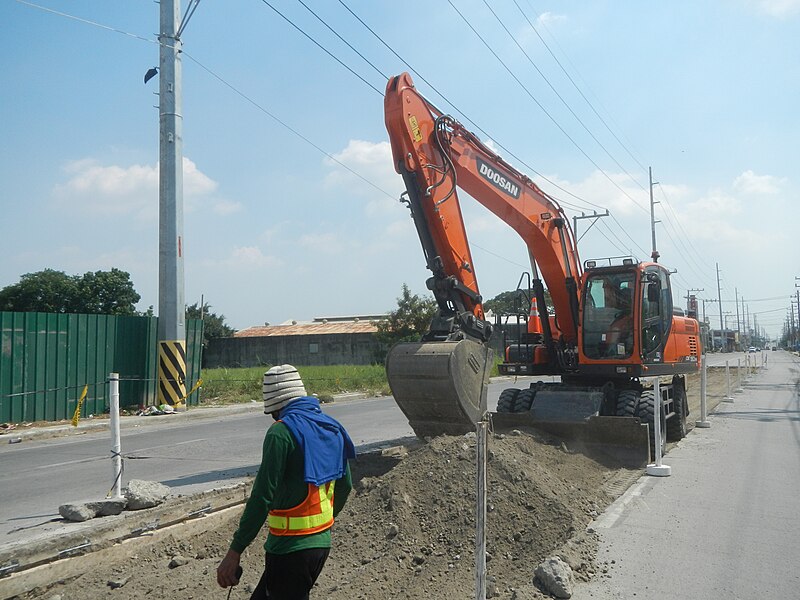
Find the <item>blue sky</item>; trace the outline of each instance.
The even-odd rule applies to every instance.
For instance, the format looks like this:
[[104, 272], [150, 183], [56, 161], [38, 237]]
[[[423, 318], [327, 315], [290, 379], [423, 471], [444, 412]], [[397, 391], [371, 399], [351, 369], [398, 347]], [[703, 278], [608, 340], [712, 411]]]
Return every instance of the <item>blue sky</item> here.
[[[800, 68], [800, 0], [744, 0], [680, 2], [498, 0], [376, 2], [353, 0], [307, 3], [319, 20], [297, 0], [269, 0], [285, 19], [262, 0], [201, 1], [184, 34], [185, 284], [187, 304], [204, 299], [235, 328], [325, 316], [382, 313], [394, 308], [404, 282], [421, 295], [428, 275], [408, 212], [397, 200], [403, 188], [393, 169], [383, 117], [384, 78], [409, 69], [423, 95], [482, 135], [523, 172], [535, 168], [537, 183], [561, 202], [568, 216], [608, 208], [614, 217], [602, 219], [580, 240], [581, 259], [627, 254], [646, 259], [650, 251], [647, 166], [654, 170], [659, 261], [674, 269], [675, 301], [693, 287], [701, 298], [717, 299], [715, 263], [720, 263], [723, 310], [735, 314], [735, 292], [771, 336], [781, 331], [800, 270], [798, 191]], [[52, 267], [73, 274], [116, 267], [130, 272], [144, 309], [158, 303], [158, 149], [157, 78], [144, 86], [143, 73], [158, 63], [158, 5], [150, 0], [0, 0], [0, 176], [1, 180], [0, 287], [16, 283], [22, 274]], [[462, 200], [482, 294], [487, 298], [514, 287], [526, 265], [525, 247], [511, 230], [467, 196]], [[717, 303], [705, 305], [714, 325], [720, 323]], [[319, 44], [369, 83], [363, 82], [314, 43]], [[354, 47], [374, 68], [336, 37], [327, 25]], [[345, 6], [377, 33], [378, 40]]]

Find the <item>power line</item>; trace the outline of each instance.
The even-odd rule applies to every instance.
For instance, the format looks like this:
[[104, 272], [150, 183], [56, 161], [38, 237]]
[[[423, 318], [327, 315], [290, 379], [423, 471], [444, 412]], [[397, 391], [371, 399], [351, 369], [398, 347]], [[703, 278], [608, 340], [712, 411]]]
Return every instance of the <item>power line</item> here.
[[[390, 198], [394, 199], [394, 196], [339, 160], [264, 107], [252, 98], [233, 85], [188, 53], [184, 51], [185, 56], [221, 83], [293, 134], [336, 163], [378, 191]], [[151, 43], [159, 42], [93, 21], [42, 7], [25, 0], [17, 0], [18, 2], [64, 17]], [[284, 16], [265, 0], [261, 0], [305, 36], [338, 62], [365, 84], [382, 95], [382, 93], [331, 53], [320, 45], [312, 38]], [[578, 196], [538, 173], [528, 165], [509, 151], [509, 154], [543, 179], [574, 198], [591, 206], [606, 210], [603, 206], [593, 203]], [[340, 0], [341, 4], [388, 48], [392, 49], [348, 7], [345, 3]], [[348, 46], [379, 72], [377, 68], [352, 46], [348, 43]], [[617, 226], [638, 246], [621, 225], [614, 217]], [[564, 205], [574, 209], [583, 209], [560, 200]], [[609, 232], [624, 246], [619, 237], [608, 228]], [[413, 69], [407, 62], [403, 61], [409, 68]], [[345, 41], [340, 35], [336, 34], [341, 40]], [[607, 235], [602, 234], [607, 239], [611, 242]], [[398, 58], [404, 60], [395, 53]], [[489, 136], [481, 129], [485, 135]]]
[[357, 54], [379, 74], [383, 77], [384, 81], [389, 79], [389, 77], [370, 61], [359, 51], [355, 48], [314, 11], [302, 0], [296, 0], [321, 23], [327, 28], [352, 50]]
[[635, 183], [645, 191], [645, 187], [636, 180], [625, 168], [609, 151], [605, 146], [594, 134], [577, 114], [569, 104], [553, 85], [547, 77], [537, 65], [510, 31], [487, 1], [483, 0], [484, 4], [529, 62], [544, 80], [550, 88], [573, 116], [590, 136], [614, 163]]
[[267, 0], [260, 0], [267, 6], [315, 45], [322, 50], [342, 66], [363, 82], [366, 85], [383, 97], [384, 93], [369, 82], [329, 51], [312, 37], [304, 31], [277, 9]]
[[184, 51], [184, 55], [224, 85], [289, 131], [321, 153], [378, 191], [395, 201], [395, 196], [389, 193], [376, 184], [370, 181], [323, 149], [308, 138], [263, 107], [257, 102], [251, 98], [193, 57]]
[[[187, 58], [242, 98], [290, 132], [339, 165], [381, 193], [394, 200], [395, 196], [391, 194], [376, 184], [370, 181], [323, 149], [308, 138], [266, 109], [253, 99], [206, 66], [183, 49], [182, 54]], [[159, 42], [93, 21], [37, 5], [25, 0], [14, 0], [16, 1], [66, 18], [84, 23], [150, 43], [160, 44]]]
[[478, 38], [509, 74], [522, 88], [531, 99], [586, 159], [611, 183], [627, 197], [640, 209], [646, 212], [649, 212], [631, 196], [599, 166], [549, 112], [492, 48], [453, 3], [452, 0], [447, 0], [451, 6]]
[[42, 6], [26, 0], [15, 0], [16, 2], [47, 12], [76, 21], [91, 25], [143, 41], [150, 43], [159, 44], [159, 41], [151, 39], [90, 20]]
[[[430, 88], [443, 100], [449, 105], [467, 122], [487, 139], [492, 139], [504, 153], [512, 158], [519, 164], [523, 165], [527, 170], [561, 191], [580, 202], [584, 203], [588, 206], [605, 210], [605, 208], [581, 197], [568, 190], [544, 175], [528, 164], [510, 150], [498, 142], [478, 124], [461, 110], [440, 90], [420, 72], [401, 56], [372, 28], [342, 0], [338, 0], [340, 4], [368, 31], [407, 68]], [[576, 210], [586, 210], [586, 208], [568, 204], [563, 199], [555, 198], [562, 204]]]

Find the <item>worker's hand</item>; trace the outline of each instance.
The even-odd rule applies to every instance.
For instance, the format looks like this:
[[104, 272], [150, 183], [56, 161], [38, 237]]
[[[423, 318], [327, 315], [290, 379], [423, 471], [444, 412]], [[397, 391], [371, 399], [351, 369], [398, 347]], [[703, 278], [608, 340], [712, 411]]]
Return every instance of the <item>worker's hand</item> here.
[[217, 581], [220, 586], [224, 588], [237, 585], [239, 581], [239, 576], [237, 573], [240, 561], [241, 554], [230, 549], [217, 568]]

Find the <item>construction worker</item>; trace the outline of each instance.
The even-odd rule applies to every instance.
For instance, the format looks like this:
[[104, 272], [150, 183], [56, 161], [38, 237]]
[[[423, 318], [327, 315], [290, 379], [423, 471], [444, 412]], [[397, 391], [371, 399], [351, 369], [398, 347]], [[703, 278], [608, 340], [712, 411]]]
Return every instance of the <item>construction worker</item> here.
[[351, 491], [352, 483], [348, 460], [355, 457], [354, 447], [346, 431], [339, 422], [321, 412], [318, 399], [307, 396], [305, 387], [296, 369], [289, 364], [268, 369], [263, 378], [264, 413], [272, 415], [276, 422], [269, 427], [264, 440], [261, 465], [253, 484], [253, 488], [228, 551], [217, 570], [217, 583], [224, 588], [238, 584], [240, 573], [239, 566], [241, 553], [253, 541], [266, 520], [269, 530], [265, 546], [265, 570], [250, 599], [299, 600], [309, 598], [309, 592], [321, 572], [329, 553], [331, 544], [331, 526]]

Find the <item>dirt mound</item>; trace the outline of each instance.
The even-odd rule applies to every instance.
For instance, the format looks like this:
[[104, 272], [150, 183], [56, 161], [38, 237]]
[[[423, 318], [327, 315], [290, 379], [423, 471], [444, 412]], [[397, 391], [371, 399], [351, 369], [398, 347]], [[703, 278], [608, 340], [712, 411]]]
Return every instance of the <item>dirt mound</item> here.
[[[334, 600], [383, 598], [387, 597], [461, 599], [474, 595], [475, 468], [475, 435], [442, 437], [413, 449], [398, 448], [360, 456], [353, 465], [355, 490], [335, 525], [333, 552], [312, 596]], [[595, 573], [596, 540], [583, 529], [613, 499], [612, 484], [627, 472], [604, 466], [532, 431], [517, 431], [504, 435], [492, 435], [489, 442], [487, 567], [491, 596], [503, 598], [544, 598], [531, 584], [534, 569], [541, 560], [557, 551], [573, 568], [578, 579], [587, 579]], [[73, 579], [30, 592], [21, 598], [100, 599], [131, 600], [141, 598], [196, 599], [227, 596], [215, 583], [215, 569], [227, 547], [241, 511], [235, 510], [205, 527], [196, 522], [191, 532], [163, 534], [133, 551], [121, 545], [105, 550], [103, 566]], [[234, 590], [230, 598], [248, 598], [263, 569], [263, 533], [243, 555], [244, 578]]]
[[[321, 597], [334, 599], [390, 597], [460, 599], [474, 595], [475, 470], [475, 435], [460, 437], [441, 437], [409, 455], [383, 476], [361, 479], [359, 493], [341, 514], [335, 548], [329, 565], [318, 583]], [[511, 597], [512, 590], [529, 586], [536, 564], [577, 534], [611, 499], [603, 486], [615, 472], [580, 454], [571, 454], [563, 445], [551, 445], [532, 432], [493, 436], [489, 446], [487, 570], [500, 597]], [[572, 545], [570, 555], [564, 554], [579, 575], [587, 578], [595, 571], [589, 539]], [[586, 544], [586, 553], [575, 549]]]

